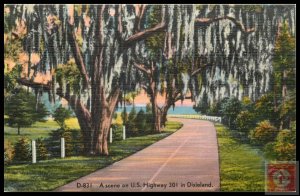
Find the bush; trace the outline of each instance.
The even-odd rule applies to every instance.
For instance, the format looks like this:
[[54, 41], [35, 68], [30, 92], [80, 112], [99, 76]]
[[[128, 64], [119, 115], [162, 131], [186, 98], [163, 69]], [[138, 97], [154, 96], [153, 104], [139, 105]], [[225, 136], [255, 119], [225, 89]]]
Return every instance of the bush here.
[[37, 160], [46, 160], [48, 157], [48, 151], [45, 144], [43, 139], [42, 138], [38, 138], [36, 141], [37, 158]]
[[296, 142], [295, 135], [296, 137], [296, 132], [292, 130], [288, 130], [284, 129], [286, 130], [281, 130], [278, 134], [275, 142], [268, 143], [265, 147], [264, 149], [265, 153], [265, 156], [270, 159], [274, 159], [280, 161], [294, 161], [296, 157]]
[[31, 160], [31, 144], [29, 139], [25, 137], [21, 137], [14, 146], [14, 153], [15, 151], [14, 159], [12, 159], [16, 162], [20, 162], [29, 161]]
[[14, 157], [14, 149], [11, 143], [9, 142], [5, 142], [4, 147], [4, 163], [5, 165], [9, 165], [12, 161]]
[[250, 111], [241, 111], [238, 115], [236, 119], [236, 127], [238, 131], [243, 132], [247, 134], [249, 133], [249, 131], [255, 127], [255, 116], [254, 114], [249, 112]]
[[263, 145], [269, 142], [273, 142], [276, 137], [277, 133], [277, 129], [273, 126], [272, 127], [271, 123], [267, 120], [260, 122], [255, 129], [250, 131], [249, 136], [250, 140], [251, 139], [252, 144]]
[[113, 131], [112, 132], [113, 141], [121, 141], [123, 138], [123, 126], [121, 125], [116, 124], [112, 124], [112, 126], [111, 126]]
[[233, 97], [228, 99], [228, 98], [222, 100], [221, 107], [221, 116], [222, 114], [224, 124], [228, 125], [230, 127], [228, 128], [235, 129], [236, 127], [236, 119], [238, 115], [242, 109], [242, 105], [240, 101], [237, 98]]
[[50, 133], [50, 137], [45, 140], [46, 144], [46, 146], [51, 156], [55, 157], [59, 157], [61, 152], [60, 142], [62, 137], [65, 139], [65, 155], [68, 156], [78, 155], [82, 155], [84, 150], [83, 137], [83, 136], [80, 130], [69, 129], [63, 130], [65, 129], [60, 129], [53, 131]]
[[275, 106], [274, 101], [274, 95], [272, 94], [266, 94], [262, 96], [255, 102], [255, 112], [256, 118], [260, 121], [267, 119], [278, 128], [280, 124], [279, 112], [275, 112], [274, 109]]
[[58, 129], [53, 131], [48, 135], [50, 135], [49, 137], [45, 139], [45, 141], [46, 147], [51, 157], [59, 157], [60, 155], [60, 141], [62, 136], [64, 132], [64, 130], [62, 129]]
[[137, 114], [135, 121], [135, 122], [137, 129], [141, 134], [146, 132], [147, 123], [146, 119], [147, 121], [146, 117], [145, 112], [141, 109]]
[[128, 120], [126, 124], [126, 130], [128, 134], [128, 137], [132, 136], [136, 136], [137, 134], [137, 128], [135, 124], [136, 120], [135, 122], [136, 116], [136, 112], [135, 107], [132, 107], [132, 108], [128, 116]]
[[65, 121], [66, 120], [70, 118], [71, 118], [71, 112], [67, 109], [63, 107], [62, 106], [61, 104], [55, 111], [53, 115], [54, 121], [58, 122], [56, 123], [62, 128], [60, 129], [64, 129], [66, 128]]

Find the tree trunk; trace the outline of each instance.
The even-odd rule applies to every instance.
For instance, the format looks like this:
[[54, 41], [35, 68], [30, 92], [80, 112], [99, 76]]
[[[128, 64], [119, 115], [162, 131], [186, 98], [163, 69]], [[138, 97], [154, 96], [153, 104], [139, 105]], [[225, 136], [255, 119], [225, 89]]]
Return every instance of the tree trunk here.
[[162, 113], [157, 103], [157, 98], [156, 93], [151, 93], [151, 99], [152, 109], [153, 125], [153, 131], [156, 132], [160, 133], [161, 131], [161, 125]]
[[108, 155], [109, 153], [108, 148], [108, 144], [107, 139], [108, 141], [109, 130], [111, 125], [112, 119], [116, 105], [117, 105], [118, 98], [120, 93], [120, 90], [117, 86], [115, 90], [111, 95], [109, 99], [108, 97], [108, 101], [104, 99], [101, 100], [101, 115], [99, 121], [98, 119], [99, 124], [99, 128], [98, 131], [94, 131], [97, 135], [94, 148], [95, 150], [94, 152], [97, 154]]
[[18, 135], [20, 135], [20, 127], [19, 125], [17, 131], [18, 129]]
[[167, 118], [167, 114], [170, 107], [169, 103], [168, 105], [167, 105], [162, 108], [162, 113], [161, 124], [164, 128], [166, 126]]
[[159, 108], [157, 106], [154, 108], [153, 117], [154, 121], [153, 126], [154, 131], [160, 133], [161, 131], [161, 124], [162, 114]]
[[[286, 105], [285, 104], [286, 97], [287, 93], [287, 83], [286, 85], [287, 78], [287, 74], [286, 70], [283, 70], [282, 77], [282, 106]], [[281, 131], [284, 127], [284, 116], [281, 116], [280, 125], [280, 129]]]

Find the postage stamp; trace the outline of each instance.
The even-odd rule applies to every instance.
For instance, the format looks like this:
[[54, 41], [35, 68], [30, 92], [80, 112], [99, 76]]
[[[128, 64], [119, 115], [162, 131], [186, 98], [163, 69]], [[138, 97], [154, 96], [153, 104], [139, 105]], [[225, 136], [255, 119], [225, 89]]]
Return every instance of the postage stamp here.
[[296, 162], [278, 162], [276, 163], [266, 163], [266, 192], [295, 192], [296, 190], [296, 171], [297, 167], [296, 166]]

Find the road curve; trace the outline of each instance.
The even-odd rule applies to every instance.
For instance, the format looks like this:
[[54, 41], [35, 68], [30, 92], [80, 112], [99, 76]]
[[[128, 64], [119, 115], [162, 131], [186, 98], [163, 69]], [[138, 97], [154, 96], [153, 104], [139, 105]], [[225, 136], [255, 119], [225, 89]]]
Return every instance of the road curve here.
[[[175, 133], [140, 151], [128, 157], [105, 168], [99, 170], [56, 189], [55, 191], [84, 191], [115, 192], [120, 191], [124, 192], [161, 191], [165, 191], [169, 192], [174, 191], [181, 191], [185, 192], [190, 191], [220, 191], [219, 164], [218, 147], [215, 127], [212, 122], [207, 121], [188, 119], [175, 118], [170, 120], [178, 121], [183, 123], [183, 127]], [[82, 185], [78, 189], [77, 185]]]

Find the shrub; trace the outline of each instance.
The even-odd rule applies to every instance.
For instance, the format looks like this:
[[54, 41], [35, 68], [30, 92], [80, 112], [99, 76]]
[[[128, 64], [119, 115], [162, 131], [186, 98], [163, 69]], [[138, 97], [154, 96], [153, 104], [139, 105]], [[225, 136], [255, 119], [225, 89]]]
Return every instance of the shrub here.
[[113, 141], [119, 141], [123, 139], [123, 126], [118, 124], [112, 124], [112, 131], [113, 129], [112, 133]]
[[53, 115], [54, 119], [61, 128], [64, 129], [66, 128], [65, 121], [66, 120], [70, 118], [71, 118], [71, 112], [67, 109], [66, 109], [60, 105], [55, 111]]
[[274, 159], [280, 161], [294, 161], [296, 157], [296, 142], [295, 138], [296, 134], [294, 130], [288, 130], [284, 129], [286, 130], [281, 130], [278, 134], [275, 142], [268, 143], [265, 147], [264, 149], [266, 157], [270, 159]]
[[124, 125], [125, 124], [126, 124], [128, 120], [128, 114], [126, 110], [126, 109], [125, 105], [124, 108], [121, 114], [122, 120]]
[[224, 124], [228, 125], [230, 127], [228, 128], [235, 129], [236, 127], [236, 119], [242, 108], [242, 104], [241, 103], [237, 98], [233, 97], [234, 98], [229, 98], [223, 99], [221, 105], [221, 116], [222, 114]]
[[21, 137], [16, 143], [14, 146], [14, 151], [15, 153], [13, 161], [18, 162], [29, 161], [31, 158], [31, 144], [29, 139], [25, 137]]
[[48, 157], [48, 151], [45, 144], [43, 139], [42, 138], [38, 138], [36, 141], [37, 158], [37, 160], [46, 160]]
[[48, 135], [50, 135], [49, 137], [45, 139], [45, 141], [46, 147], [51, 157], [59, 157], [60, 155], [60, 141], [62, 136], [64, 132], [64, 130], [62, 129], [58, 129], [53, 131]]
[[238, 115], [236, 121], [236, 127], [238, 131], [243, 132], [248, 134], [250, 130], [254, 128], [255, 126], [255, 116], [254, 114], [249, 112], [250, 111], [241, 111]]
[[128, 130], [128, 134], [129, 138], [130, 136], [134, 136], [137, 135], [137, 128], [135, 124], [136, 120], [135, 122], [136, 116], [136, 112], [135, 107], [132, 107], [132, 108], [128, 116], [128, 120], [126, 124], [126, 130]]
[[275, 127], [279, 127], [280, 123], [279, 112], [275, 112], [274, 107], [275, 107], [274, 100], [274, 95], [272, 94], [266, 94], [262, 96], [255, 102], [255, 114], [258, 120], [261, 121], [268, 119], [271, 123], [275, 125]]
[[72, 133], [70, 129], [65, 129], [62, 135], [63, 139], [64, 137], [65, 143], [65, 155], [68, 156], [72, 156], [73, 154], [73, 150], [72, 137]]
[[12, 161], [14, 157], [14, 149], [11, 143], [9, 142], [5, 142], [4, 147], [4, 163], [5, 165], [9, 165]]
[[83, 136], [81, 131], [76, 129], [69, 129], [63, 130], [65, 129], [60, 129], [53, 131], [50, 133], [50, 137], [45, 140], [47, 148], [51, 155], [52, 156], [54, 156], [59, 157], [61, 151], [60, 144], [62, 136], [65, 140], [65, 155], [68, 156], [78, 155], [82, 155], [84, 150]]
[[255, 107], [255, 103], [253, 103], [251, 99], [247, 96], [244, 96], [241, 102], [242, 104], [242, 106], [243, 110], [247, 111], [251, 112], [249, 111], [253, 112]]
[[251, 139], [252, 144], [263, 145], [269, 142], [273, 142], [277, 134], [277, 131], [275, 127], [271, 125], [271, 123], [267, 120], [260, 122], [255, 129], [250, 131], [249, 136], [250, 140]]
[[82, 132], [80, 131], [82, 130], [76, 129], [71, 129], [70, 131], [72, 136], [71, 139], [72, 145], [72, 149], [73, 147], [72, 151], [74, 155], [83, 155], [84, 151], [84, 142], [88, 142], [86, 141], [84, 141]]
[[145, 112], [141, 109], [137, 114], [135, 121], [136, 126], [138, 131], [141, 133], [146, 132], [146, 127], [147, 126], [146, 122], [147, 124], [146, 119], [147, 121], [145, 114]]
[[151, 133], [153, 130], [152, 131], [153, 127], [153, 118], [152, 111], [152, 107], [150, 103], [149, 102], [146, 106], [146, 111], [145, 115], [146, 123], [145, 131], [148, 133]]
[[116, 118], [114, 120], [114, 124], [117, 124], [119, 126], [123, 125], [123, 120], [121, 115], [116, 113], [115, 112]]

